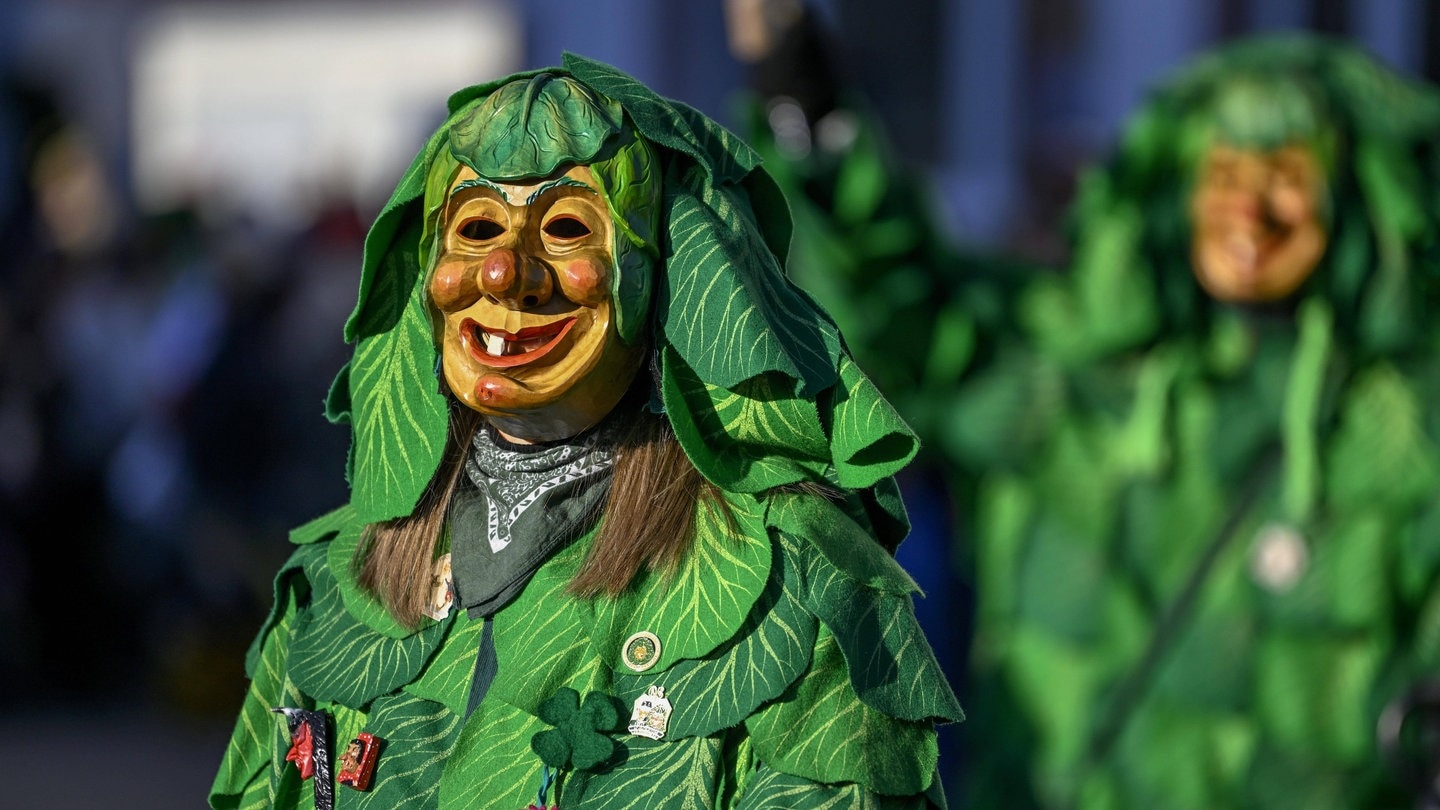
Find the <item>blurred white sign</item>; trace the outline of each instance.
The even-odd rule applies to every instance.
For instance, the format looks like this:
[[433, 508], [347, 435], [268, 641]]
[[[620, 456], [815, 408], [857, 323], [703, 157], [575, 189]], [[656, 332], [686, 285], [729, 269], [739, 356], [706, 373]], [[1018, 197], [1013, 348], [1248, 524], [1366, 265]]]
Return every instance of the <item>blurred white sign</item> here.
[[462, 3], [413, 2], [391, 5], [344, 3], [209, 4], [166, 7], [145, 20], [134, 50], [132, 119], [135, 192], [142, 207], [153, 211], [191, 202], [211, 214], [248, 213], [268, 222], [305, 219], [315, 208], [337, 198], [353, 200], [367, 216], [378, 209], [426, 138], [445, 116], [445, 99], [455, 90], [515, 71], [523, 55], [520, 23], [507, 2], [480, 0]]

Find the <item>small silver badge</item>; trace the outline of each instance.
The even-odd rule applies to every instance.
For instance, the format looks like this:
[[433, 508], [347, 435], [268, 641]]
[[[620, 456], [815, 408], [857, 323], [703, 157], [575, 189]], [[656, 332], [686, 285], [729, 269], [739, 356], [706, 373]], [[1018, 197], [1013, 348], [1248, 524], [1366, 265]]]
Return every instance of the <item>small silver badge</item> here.
[[664, 695], [664, 688], [653, 684], [645, 693], [636, 699], [628, 727], [628, 731], [632, 734], [658, 740], [665, 735], [672, 707]]

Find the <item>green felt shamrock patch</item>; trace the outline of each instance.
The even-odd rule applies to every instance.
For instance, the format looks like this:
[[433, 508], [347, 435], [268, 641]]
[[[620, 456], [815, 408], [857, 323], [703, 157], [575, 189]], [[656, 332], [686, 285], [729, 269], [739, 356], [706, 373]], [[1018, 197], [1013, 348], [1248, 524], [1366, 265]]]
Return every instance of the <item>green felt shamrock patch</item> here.
[[546, 765], [559, 769], [591, 770], [608, 762], [615, 754], [618, 744], [610, 735], [620, 729], [621, 709], [615, 697], [599, 692], [589, 692], [582, 705], [578, 692], [568, 687], [563, 687], [538, 707], [538, 717], [555, 728], [536, 733], [531, 740], [531, 747]]

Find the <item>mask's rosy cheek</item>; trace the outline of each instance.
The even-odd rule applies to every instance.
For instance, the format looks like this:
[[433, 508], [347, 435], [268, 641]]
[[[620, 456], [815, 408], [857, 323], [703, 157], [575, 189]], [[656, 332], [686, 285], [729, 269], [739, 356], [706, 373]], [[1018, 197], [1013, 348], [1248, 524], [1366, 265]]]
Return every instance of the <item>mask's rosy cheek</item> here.
[[607, 267], [593, 257], [582, 257], [565, 263], [560, 272], [560, 281], [566, 298], [577, 304], [594, 307], [605, 301], [609, 296]]
[[435, 305], [443, 311], [451, 311], [467, 307], [480, 298], [480, 292], [476, 283], [474, 270], [467, 262], [453, 259], [448, 260], [442, 259], [437, 265], [430, 283], [430, 296]]

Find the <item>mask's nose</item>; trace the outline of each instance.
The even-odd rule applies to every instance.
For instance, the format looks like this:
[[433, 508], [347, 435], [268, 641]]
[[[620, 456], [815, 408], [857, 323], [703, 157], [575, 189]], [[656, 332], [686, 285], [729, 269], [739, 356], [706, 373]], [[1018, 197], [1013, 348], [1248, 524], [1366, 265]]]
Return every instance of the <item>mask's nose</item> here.
[[483, 260], [481, 265], [479, 283], [485, 294], [500, 303], [512, 309], [531, 309], [541, 306], [550, 300], [554, 289], [553, 275], [544, 263], [532, 257], [525, 256], [510, 248], [498, 248]]

